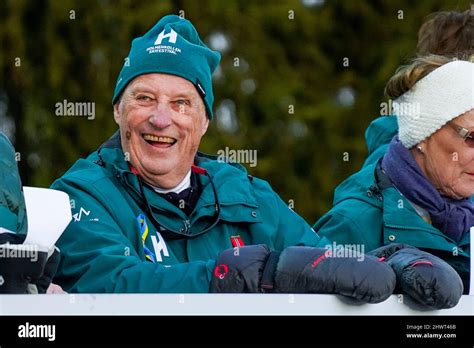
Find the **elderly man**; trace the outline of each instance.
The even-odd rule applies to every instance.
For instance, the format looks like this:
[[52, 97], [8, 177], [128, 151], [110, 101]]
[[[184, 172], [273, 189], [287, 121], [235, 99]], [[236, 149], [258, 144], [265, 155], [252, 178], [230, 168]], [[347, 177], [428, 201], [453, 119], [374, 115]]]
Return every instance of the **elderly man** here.
[[223, 163], [215, 158], [198, 152], [201, 137], [205, 134], [212, 116], [213, 93], [211, 75], [220, 60], [220, 55], [206, 47], [189, 21], [176, 16], [165, 16], [145, 35], [133, 41], [130, 53], [119, 76], [113, 98], [114, 116], [120, 130], [86, 159], [81, 159], [61, 178], [52, 187], [70, 194], [74, 219], [58, 243], [63, 255], [56, 281], [70, 292], [89, 292], [288, 292], [337, 293], [368, 302], [384, 301], [392, 292], [395, 285], [395, 274], [389, 264], [374, 256], [336, 254], [335, 250], [316, 247], [326, 245], [303, 219], [290, 210], [266, 182], [248, 175], [241, 165]]

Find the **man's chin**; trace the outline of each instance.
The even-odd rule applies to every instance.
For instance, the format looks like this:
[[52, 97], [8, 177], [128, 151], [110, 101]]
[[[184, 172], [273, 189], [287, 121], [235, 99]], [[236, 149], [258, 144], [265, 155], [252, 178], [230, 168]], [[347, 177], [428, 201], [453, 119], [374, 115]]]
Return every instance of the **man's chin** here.
[[140, 172], [142, 172], [147, 175], [143, 175], [145, 176], [152, 177], [160, 177], [165, 176], [173, 171], [173, 167], [168, 165], [165, 167], [161, 166], [157, 166], [156, 163], [154, 164], [146, 165], [146, 164], [142, 166]]

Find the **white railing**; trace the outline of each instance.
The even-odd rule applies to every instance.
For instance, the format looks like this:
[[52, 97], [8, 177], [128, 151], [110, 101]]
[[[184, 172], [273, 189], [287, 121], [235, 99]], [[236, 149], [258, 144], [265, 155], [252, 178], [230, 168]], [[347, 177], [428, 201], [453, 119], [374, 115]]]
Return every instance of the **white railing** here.
[[378, 315], [474, 315], [474, 296], [463, 296], [457, 306], [451, 309], [422, 311], [416, 310], [407, 298], [395, 294], [380, 304], [348, 304], [346, 300], [334, 295], [303, 294], [172, 294], [69, 294], [65, 295], [0, 295], [0, 315]]

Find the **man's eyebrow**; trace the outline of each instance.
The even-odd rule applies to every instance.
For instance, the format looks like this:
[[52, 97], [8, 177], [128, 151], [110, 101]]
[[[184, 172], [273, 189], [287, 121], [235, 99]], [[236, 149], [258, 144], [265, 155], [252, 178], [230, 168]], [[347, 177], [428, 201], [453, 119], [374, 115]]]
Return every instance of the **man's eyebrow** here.
[[153, 90], [149, 87], [143, 84], [137, 84], [130, 87], [132, 93], [135, 93], [141, 91], [149, 91]]
[[173, 95], [173, 98], [181, 98], [194, 99], [197, 97], [190, 91], [183, 91], [185, 92], [180, 92], [176, 94]]
[[[154, 92], [154, 90], [150, 87], [143, 84], [137, 84], [133, 86], [131, 86], [130, 91], [131, 94], [135, 94], [141, 92]], [[171, 97], [176, 98], [196, 99], [196, 96], [194, 95], [192, 90], [187, 90], [183, 91], [180, 91], [175, 94], [170, 94]]]

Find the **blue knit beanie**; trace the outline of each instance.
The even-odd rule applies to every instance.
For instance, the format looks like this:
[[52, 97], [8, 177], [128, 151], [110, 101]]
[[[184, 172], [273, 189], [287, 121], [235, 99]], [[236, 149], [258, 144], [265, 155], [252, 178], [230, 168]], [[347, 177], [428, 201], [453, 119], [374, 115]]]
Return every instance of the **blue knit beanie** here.
[[112, 104], [116, 103], [128, 83], [138, 76], [149, 73], [164, 73], [179, 76], [188, 80], [194, 85], [203, 99], [209, 119], [213, 117], [212, 108], [214, 99], [212, 87], [212, 74], [220, 61], [220, 53], [210, 49], [203, 43], [191, 22], [176, 15], [167, 15], [160, 20], [144, 35], [133, 40], [130, 52], [119, 75], [112, 100]]

